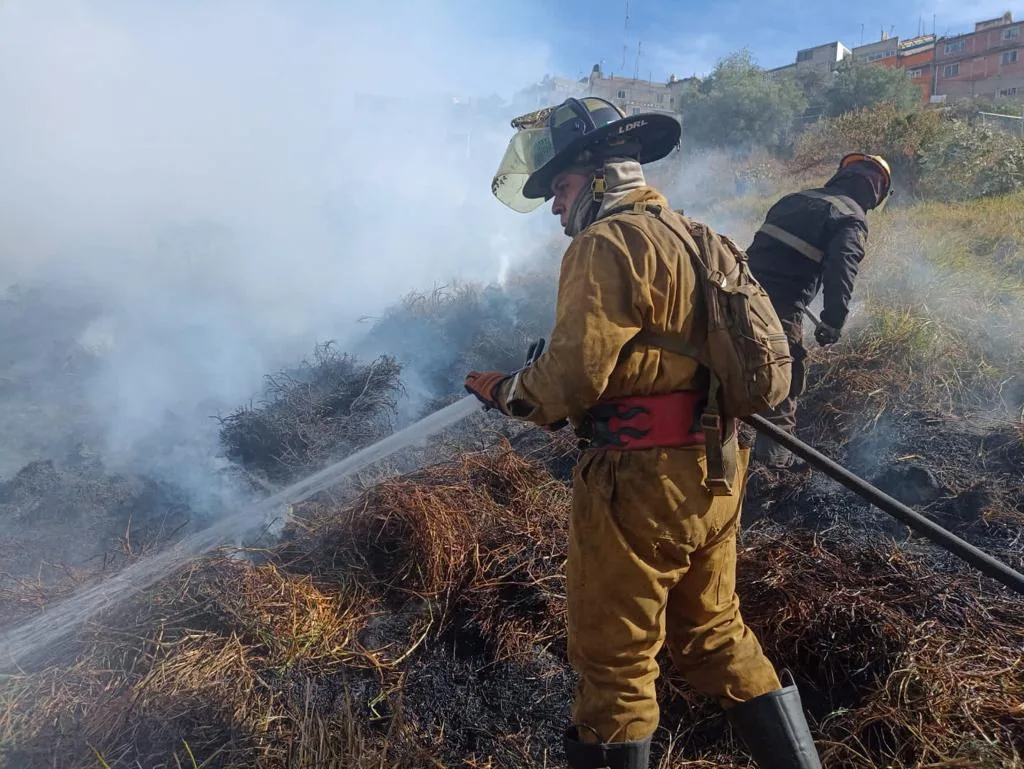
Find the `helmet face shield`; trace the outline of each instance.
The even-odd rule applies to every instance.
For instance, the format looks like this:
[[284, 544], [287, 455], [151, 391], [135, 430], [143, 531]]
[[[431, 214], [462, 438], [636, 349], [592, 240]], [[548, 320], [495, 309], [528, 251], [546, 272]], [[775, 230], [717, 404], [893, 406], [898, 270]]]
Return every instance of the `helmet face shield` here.
[[530, 212], [545, 202], [543, 198], [526, 198], [523, 194], [523, 189], [530, 175], [547, 163], [555, 156], [554, 144], [550, 129], [545, 127], [520, 129], [511, 139], [492, 181], [492, 193], [504, 204], [515, 211], [522, 213]]
[[518, 129], [510, 140], [492, 181], [492, 192], [502, 203], [518, 212], [524, 213], [534, 210], [550, 197], [550, 192], [543, 196], [525, 196], [524, 188], [530, 176], [547, 165], [561, 153], [568, 150], [582, 138], [600, 128], [620, 120], [625, 116], [617, 108], [602, 99], [586, 97], [581, 99], [570, 99], [555, 107], [545, 108], [514, 119], [511, 124]]

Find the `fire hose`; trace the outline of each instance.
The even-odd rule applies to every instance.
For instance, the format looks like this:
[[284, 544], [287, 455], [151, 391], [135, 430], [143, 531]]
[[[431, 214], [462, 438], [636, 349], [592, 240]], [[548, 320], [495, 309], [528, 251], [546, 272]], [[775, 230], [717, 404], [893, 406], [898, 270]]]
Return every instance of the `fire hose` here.
[[[779, 428], [760, 415], [756, 414], [743, 418], [745, 422], [782, 445], [814, 467], [857, 494], [886, 513], [896, 518], [944, 549], [960, 558], [981, 572], [1024, 596], [1024, 575], [976, 547], [874, 486], [789, 433]], [[545, 342], [543, 338], [530, 346], [527, 355], [526, 366], [532, 365], [544, 350]], [[821, 322], [807, 307], [800, 307], [817, 326]], [[547, 428], [556, 431], [567, 425], [565, 419]]]
[[792, 435], [774, 425], [762, 416], [756, 414], [743, 418], [745, 422], [782, 445], [814, 467], [857, 494], [888, 514], [901, 521], [936, 544], [962, 559], [981, 572], [1024, 596], [1024, 575], [967, 542], [861, 478]]

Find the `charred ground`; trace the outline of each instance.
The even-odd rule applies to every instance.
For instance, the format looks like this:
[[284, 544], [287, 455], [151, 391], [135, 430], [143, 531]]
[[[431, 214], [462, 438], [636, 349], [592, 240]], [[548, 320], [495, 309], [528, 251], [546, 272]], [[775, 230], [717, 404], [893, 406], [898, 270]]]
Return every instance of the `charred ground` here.
[[[558, 734], [566, 719], [573, 678], [565, 660], [562, 634], [568, 489], [537, 460], [522, 458], [506, 443], [376, 485], [347, 506], [321, 500], [304, 506], [291, 523], [282, 542], [253, 560], [210, 558], [109, 617], [83, 637], [76, 660], [9, 680], [5, 719], [12, 765], [96, 765], [92, 747], [111, 765], [173, 766], [186, 759], [185, 746], [205, 766], [423, 766], [436, 759], [445, 765], [556, 766]], [[935, 553], [916, 553], [861, 527], [833, 523], [823, 532], [761, 520], [747, 527], [740, 546], [740, 587], [745, 614], [777, 664], [795, 672], [830, 766], [917, 765], [953, 760], [983, 766], [1011, 766], [1024, 734], [1019, 708], [1024, 689], [1017, 666], [1024, 637], [1021, 602], [949, 560], [936, 570]], [[656, 752], [672, 767], [701, 759], [714, 765], [743, 759], [718, 709], [675, 677], [665, 659], [667, 676], [661, 684], [665, 712]]]
[[[578, 450], [568, 431], [550, 434], [483, 413], [297, 507], [279, 539], [258, 549], [223, 549], [95, 620], [68, 654], [0, 678], [0, 765], [22, 767], [557, 766], [574, 680], [565, 658], [563, 573], [571, 471]], [[792, 670], [802, 691], [826, 766], [1020, 766], [1024, 743], [1024, 602], [821, 475], [770, 474], [758, 468], [749, 480], [740, 553], [739, 589], [744, 613], [778, 667]], [[943, 233], [920, 225], [937, 219], [929, 203], [898, 209], [874, 231], [850, 329], [834, 349], [812, 349], [809, 384], [800, 408], [801, 438], [973, 543], [1022, 569], [1024, 389], [1014, 385], [1024, 357], [1018, 336], [1021, 287], [1016, 279], [1020, 197], [941, 207]], [[420, 393], [416, 414], [457, 399], [464, 368], [518, 368], [527, 342], [548, 331], [552, 272], [550, 265], [499, 288], [464, 287], [408, 299], [376, 324], [354, 358], [323, 347], [298, 367], [270, 378], [263, 398], [223, 419], [223, 447], [257, 487], [280, 485], [388, 432], [399, 418], [402, 390]], [[108, 569], [141, 555], [136, 525], [151, 527], [153, 547], [187, 515], [173, 489], [107, 472], [99, 460], [82, 453], [31, 463], [0, 486], [0, 515], [26, 529], [50, 519], [99, 522], [109, 537], [95, 553], [121, 550]], [[720, 711], [676, 677], [663, 657], [663, 720], [654, 751], [662, 767], [743, 765], [745, 757]], [[5, 624], [38, 611], [103, 569], [102, 560], [40, 580], [8, 579], [0, 594]], [[738, 220], [741, 243], [771, 200], [758, 198], [707, 212], [710, 220]], [[960, 311], [964, 307], [986, 308], [981, 324]], [[998, 253], [999, 278], [981, 269]]]

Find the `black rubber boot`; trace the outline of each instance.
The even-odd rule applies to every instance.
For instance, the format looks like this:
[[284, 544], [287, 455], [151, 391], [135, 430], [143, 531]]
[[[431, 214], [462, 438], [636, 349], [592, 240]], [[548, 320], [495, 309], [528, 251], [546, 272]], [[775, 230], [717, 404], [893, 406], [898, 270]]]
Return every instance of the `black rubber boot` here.
[[563, 737], [563, 742], [567, 764], [570, 769], [648, 769], [650, 756], [651, 737], [638, 741], [611, 743], [583, 743], [578, 740], [578, 727], [573, 726], [567, 729]]
[[790, 683], [782, 689], [762, 695], [733, 707], [727, 711], [728, 718], [742, 739], [760, 769], [821, 769], [822, 765], [811, 735], [803, 710], [799, 693], [791, 675], [784, 672]]

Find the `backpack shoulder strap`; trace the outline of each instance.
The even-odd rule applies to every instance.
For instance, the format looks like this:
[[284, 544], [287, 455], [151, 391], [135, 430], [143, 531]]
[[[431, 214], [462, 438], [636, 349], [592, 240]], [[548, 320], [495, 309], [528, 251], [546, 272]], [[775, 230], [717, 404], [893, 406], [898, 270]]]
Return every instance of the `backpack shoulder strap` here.
[[[702, 430], [705, 436], [705, 449], [707, 464], [706, 486], [713, 495], [732, 495], [732, 479], [736, 479], [737, 463], [737, 437], [735, 419], [722, 417], [719, 395], [721, 383], [699, 347], [675, 334], [641, 330], [630, 342], [658, 347], [694, 359], [709, 372], [708, 400], [701, 418]], [[680, 221], [682, 215], [667, 215], [663, 206], [639, 203], [614, 209], [608, 213], [645, 214], [656, 218], [682, 241], [698, 273], [698, 282], [707, 301], [708, 290], [703, 281], [715, 281], [713, 274], [692, 234]], [[725, 278], [723, 274], [719, 282], [724, 286]]]
[[667, 216], [665, 206], [640, 202], [622, 206], [610, 210], [605, 218], [620, 214], [645, 214], [660, 221], [674, 233], [684, 244], [692, 259], [707, 273], [708, 268], [701, 256], [700, 250], [691, 233], [684, 227], [680, 226], [679, 221], [673, 221], [677, 217], [682, 218], [681, 214], [671, 211], [674, 216]]
[[[619, 207], [608, 212], [607, 217], [622, 214], [632, 214], [647, 215], [657, 219], [670, 229], [683, 243], [695, 267], [707, 272], [708, 268], [701, 257], [699, 248], [691, 233], [665, 215], [664, 206], [638, 202], [633, 204]], [[655, 346], [683, 356], [690, 357], [702, 362], [699, 347], [682, 339], [677, 335], [644, 329], [633, 337], [631, 342]]]

